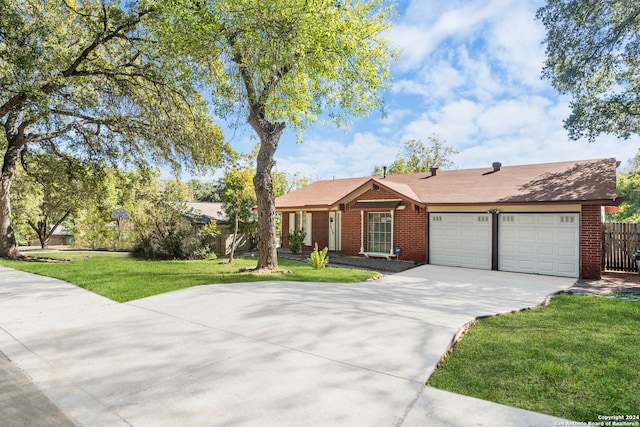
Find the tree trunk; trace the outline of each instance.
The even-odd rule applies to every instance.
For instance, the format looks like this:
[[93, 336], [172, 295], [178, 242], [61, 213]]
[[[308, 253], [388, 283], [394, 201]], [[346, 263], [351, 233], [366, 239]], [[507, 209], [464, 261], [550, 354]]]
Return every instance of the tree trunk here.
[[40, 242], [41, 248], [44, 249], [48, 246], [49, 237], [46, 231], [46, 226], [47, 222], [46, 218], [38, 221], [37, 225], [32, 222], [29, 219], [28, 224], [36, 233]]
[[232, 263], [234, 258], [234, 254], [236, 245], [239, 222], [239, 215], [237, 210], [236, 209], [235, 216], [235, 225], [230, 254], [229, 259], [229, 263]]
[[0, 257], [12, 259], [18, 259], [23, 257], [18, 248], [12, 224], [10, 198], [10, 190], [15, 174], [17, 161], [21, 147], [9, 141], [2, 166], [0, 181]]
[[270, 123], [263, 119], [257, 118], [254, 114], [250, 114], [249, 122], [259, 136], [261, 143], [257, 158], [256, 174], [253, 180], [257, 203], [258, 213], [258, 260], [257, 269], [267, 269], [278, 270], [276, 227], [276, 219], [275, 200], [271, 172], [275, 163], [274, 157], [280, 137], [285, 127], [285, 123]]
[[48, 219], [46, 216], [37, 223], [37, 227], [33, 222], [29, 221], [27, 222], [35, 232], [36, 232], [41, 243], [41, 248], [44, 249], [48, 248], [50, 239], [53, 234], [63, 221], [65, 221], [72, 211], [72, 209], [68, 209], [65, 213], [54, 225], [50, 230], [47, 230]]

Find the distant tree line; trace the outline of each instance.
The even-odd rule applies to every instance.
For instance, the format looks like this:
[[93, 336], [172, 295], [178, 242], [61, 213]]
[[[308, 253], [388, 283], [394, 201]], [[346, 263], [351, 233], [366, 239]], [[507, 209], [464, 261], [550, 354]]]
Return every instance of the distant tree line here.
[[[194, 234], [194, 227], [183, 220], [193, 214], [187, 207], [186, 202], [221, 202], [237, 233], [255, 235], [257, 228], [251, 210], [256, 204], [252, 182], [253, 168], [248, 160], [229, 162], [223, 177], [209, 181], [194, 179], [185, 182], [175, 179], [162, 179], [160, 169], [142, 166], [134, 170], [122, 171], [99, 162], [87, 161], [83, 162], [71, 157], [62, 158], [41, 153], [24, 155], [16, 170], [17, 179], [12, 192], [13, 220], [17, 241], [21, 244], [37, 242], [43, 249], [48, 246], [52, 235], [63, 227], [74, 236], [74, 246], [83, 248], [132, 249], [144, 256], [163, 258], [201, 258], [207, 256], [211, 248], [205, 246], [217, 232], [215, 224]], [[309, 180], [297, 174], [273, 172], [278, 195], [307, 184]], [[113, 216], [116, 211], [126, 211], [126, 217], [120, 221]]]

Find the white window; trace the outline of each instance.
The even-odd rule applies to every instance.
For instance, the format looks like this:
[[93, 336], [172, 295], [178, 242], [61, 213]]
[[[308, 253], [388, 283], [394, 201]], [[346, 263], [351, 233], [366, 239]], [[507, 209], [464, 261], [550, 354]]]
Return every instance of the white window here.
[[386, 212], [370, 212], [368, 215], [368, 246], [367, 250], [370, 252], [387, 253], [391, 253], [392, 231], [392, 217], [390, 213]]

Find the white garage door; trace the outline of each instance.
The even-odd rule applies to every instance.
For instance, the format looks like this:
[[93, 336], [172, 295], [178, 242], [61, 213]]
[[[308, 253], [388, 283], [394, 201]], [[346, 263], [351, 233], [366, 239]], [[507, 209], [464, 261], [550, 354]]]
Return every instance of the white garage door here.
[[429, 217], [429, 263], [437, 265], [465, 267], [484, 269], [491, 269], [491, 214], [455, 214], [451, 213], [435, 214], [431, 213]]
[[499, 270], [571, 277], [579, 277], [579, 213], [564, 213], [562, 214], [500, 214], [499, 220], [498, 255]]

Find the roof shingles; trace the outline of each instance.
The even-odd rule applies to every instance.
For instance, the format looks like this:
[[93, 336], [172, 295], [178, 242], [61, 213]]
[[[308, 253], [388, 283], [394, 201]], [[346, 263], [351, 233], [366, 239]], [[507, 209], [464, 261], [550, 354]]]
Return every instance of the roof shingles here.
[[276, 207], [280, 210], [291, 208], [330, 208], [341, 202], [348, 196], [369, 183], [374, 182], [408, 199], [427, 204], [541, 203], [564, 202], [613, 201], [616, 197], [616, 160], [612, 158], [581, 161], [563, 162], [515, 166], [503, 166], [499, 171], [493, 172], [493, 168], [483, 168], [459, 170], [439, 171], [432, 177], [430, 172], [376, 177], [368, 177], [341, 179], [317, 182], [282, 196], [276, 199]]

